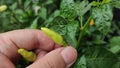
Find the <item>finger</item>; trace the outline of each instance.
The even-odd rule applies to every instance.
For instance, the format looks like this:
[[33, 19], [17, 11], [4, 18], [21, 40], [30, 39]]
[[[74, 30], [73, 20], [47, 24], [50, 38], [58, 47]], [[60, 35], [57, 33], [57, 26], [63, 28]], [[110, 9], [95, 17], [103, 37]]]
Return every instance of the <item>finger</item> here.
[[44, 50], [49, 51], [53, 49], [55, 48], [53, 47], [56, 47], [53, 41], [46, 35], [41, 31], [39, 30], [33, 30], [27, 29], [25, 30], [17, 30], [4, 33], [0, 34], [0, 46], [1, 44], [0, 48], [0, 52], [1, 52], [5, 55], [10, 59], [14, 59], [17, 55], [18, 57], [17, 50], [19, 48], [24, 48], [30, 50], [37, 48], [43, 49]]
[[54, 43], [48, 36], [41, 31], [39, 30], [35, 30], [26, 29], [22, 30], [16, 30], [1, 34], [1, 35], [3, 38], [7, 38], [11, 41], [19, 48], [24, 48], [30, 50], [36, 48], [41, 48], [45, 50], [49, 50], [53, 49]]
[[0, 53], [0, 62], [1, 60], [0, 64], [0, 68], [15, 68], [15, 67], [9, 59], [4, 55]]
[[77, 54], [76, 50], [72, 47], [67, 47], [65, 48], [60, 48], [56, 49], [51, 52], [47, 54], [42, 58], [38, 60], [26, 68], [65, 68], [69, 66], [76, 60]]
[[46, 55], [48, 53], [45, 51], [40, 51], [37, 55], [36, 61], [40, 59]]

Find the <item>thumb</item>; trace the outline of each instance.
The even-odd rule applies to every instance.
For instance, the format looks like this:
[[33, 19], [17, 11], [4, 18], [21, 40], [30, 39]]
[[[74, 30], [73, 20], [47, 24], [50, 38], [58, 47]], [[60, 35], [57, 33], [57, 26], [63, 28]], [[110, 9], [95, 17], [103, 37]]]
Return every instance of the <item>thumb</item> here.
[[75, 49], [73, 47], [69, 46], [64, 48], [59, 48], [54, 50], [50, 52], [40, 59], [39, 59], [29, 66], [26, 68], [64, 68], [69, 67], [73, 64], [77, 57], [77, 53]]

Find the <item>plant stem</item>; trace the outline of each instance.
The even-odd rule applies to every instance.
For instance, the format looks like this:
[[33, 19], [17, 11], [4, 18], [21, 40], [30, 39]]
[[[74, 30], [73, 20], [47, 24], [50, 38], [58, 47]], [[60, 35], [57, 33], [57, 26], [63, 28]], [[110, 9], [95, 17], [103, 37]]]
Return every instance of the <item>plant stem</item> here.
[[80, 34], [79, 35], [77, 44], [76, 49], [78, 50], [80, 44], [84, 31], [89, 24], [90, 21], [92, 17], [90, 16], [83, 27], [82, 28], [81, 30], [80, 28]]
[[84, 30], [85, 30], [85, 29], [89, 24], [90, 21], [92, 17], [90, 16], [81, 30], [81, 31]]
[[80, 22], [80, 26], [82, 26], [80, 28], [84, 27], [83, 26], [83, 20], [81, 19], [83, 19], [81, 15], [79, 18]]
[[77, 44], [76, 49], [78, 50], [80, 43], [83, 33], [82, 29], [79, 35]]

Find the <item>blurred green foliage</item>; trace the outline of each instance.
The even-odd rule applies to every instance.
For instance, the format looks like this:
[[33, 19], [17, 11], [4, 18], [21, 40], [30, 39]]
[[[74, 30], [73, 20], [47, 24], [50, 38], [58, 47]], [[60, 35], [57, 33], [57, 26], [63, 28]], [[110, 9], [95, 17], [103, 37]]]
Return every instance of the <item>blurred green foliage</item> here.
[[[0, 13], [0, 31], [1, 33], [4, 32], [12, 30], [21, 29], [39, 29], [42, 27], [47, 27], [57, 32], [64, 37], [64, 40], [72, 44], [72, 46], [76, 48], [78, 52], [78, 58], [77, 60], [71, 68], [120, 68], [120, 20], [119, 21], [120, 16], [119, 11], [120, 13], [120, 1], [118, 0], [0, 0], [0, 5], [7, 5], [8, 9]], [[29, 62], [23, 62], [25, 61], [24, 59], [20, 59], [20, 61], [16, 64], [17, 68], [23, 68], [29, 64]], [[89, 25], [91, 19], [95, 20], [94, 21], [94, 25], [92, 26]]]
[[[0, 21], [1, 19], [0, 28], [3, 30], [0, 30], [0, 32], [3, 32], [16, 29], [31, 28], [40, 28], [41, 26], [45, 26], [44, 22], [45, 23], [50, 23], [56, 14], [60, 13], [59, 12], [55, 11], [59, 9], [59, 5], [58, 7], [59, 1], [51, 0], [1, 0], [0, 3], [0, 5], [3, 5], [4, 4], [8, 6], [8, 9], [6, 11], [2, 12], [0, 12]], [[38, 25], [40, 26], [37, 26]]]

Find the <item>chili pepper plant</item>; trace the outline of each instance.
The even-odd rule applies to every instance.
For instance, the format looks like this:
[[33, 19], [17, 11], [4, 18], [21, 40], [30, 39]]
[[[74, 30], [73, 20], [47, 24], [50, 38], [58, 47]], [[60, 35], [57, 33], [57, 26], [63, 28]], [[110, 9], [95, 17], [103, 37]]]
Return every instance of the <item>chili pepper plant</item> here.
[[[0, 0], [0, 28], [0, 32], [4, 32], [12, 30], [21, 29], [41, 29], [41, 27], [49, 28], [57, 33], [62, 36], [62, 38], [65, 42], [66, 43], [70, 43], [77, 50], [78, 54], [77, 60], [76, 61], [72, 66], [71, 68], [120, 68], [120, 19], [120, 0]], [[25, 60], [22, 57], [16, 65], [17, 68], [23, 68], [29, 64], [31, 64]]]

